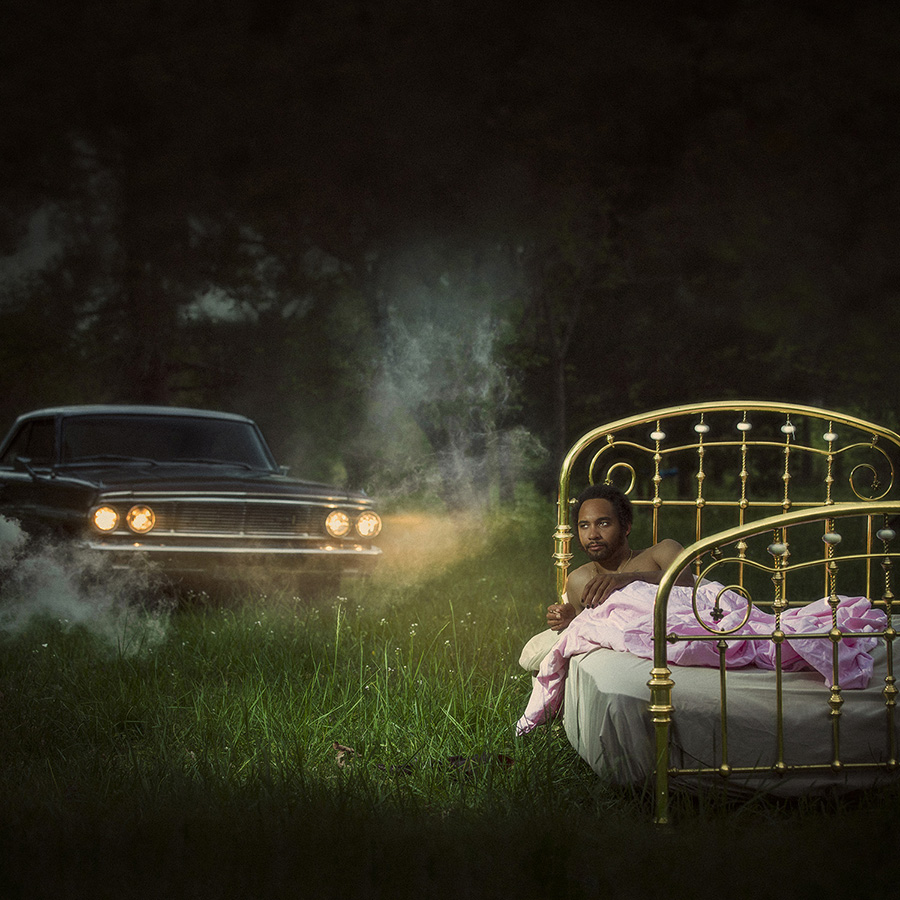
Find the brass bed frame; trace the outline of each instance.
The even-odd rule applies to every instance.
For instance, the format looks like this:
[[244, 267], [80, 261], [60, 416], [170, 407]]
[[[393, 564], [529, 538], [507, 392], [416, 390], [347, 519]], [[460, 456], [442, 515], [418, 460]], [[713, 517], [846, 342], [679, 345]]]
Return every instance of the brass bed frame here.
[[[683, 775], [788, 777], [802, 771], [839, 777], [852, 767], [893, 774], [899, 770], [895, 714], [898, 691], [893, 662], [894, 617], [900, 611], [892, 589], [894, 563], [900, 555], [896, 534], [900, 505], [896, 474], [900, 459], [900, 434], [865, 420], [821, 408], [767, 401], [728, 401], [682, 405], [621, 419], [589, 431], [572, 446], [560, 469], [557, 524], [554, 536], [557, 597], [562, 597], [572, 556], [570, 484], [604, 482], [618, 484], [632, 500], [638, 521], [641, 509], [649, 511], [649, 541], [672, 536], [687, 546], [659, 581], [654, 616], [654, 660], [648, 683], [648, 710], [655, 732], [655, 821], [668, 822], [670, 781]], [[728, 676], [724, 660], [729, 641], [749, 639], [740, 625], [727, 632], [694, 611], [705, 632], [702, 637], [674, 634], [667, 625], [667, 603], [675, 579], [687, 565], [696, 577], [722, 583], [747, 601], [747, 616], [753, 604], [772, 612], [775, 667], [773, 672], [774, 762], [734, 768], [728, 761]], [[831, 629], [804, 637], [831, 642], [833, 673], [822, 711], [831, 721], [831, 762], [825, 765], [785, 759], [781, 650], [794, 636], [782, 632], [780, 618], [785, 609], [826, 597], [832, 610]], [[886, 627], [876, 634], [887, 651], [883, 673], [884, 731], [877, 761], [847, 762], [841, 757], [842, 693], [837, 665], [840, 641], [860, 635], [840, 631], [837, 618], [838, 594], [866, 597], [886, 614]], [[668, 660], [668, 645], [684, 639], [715, 641], [719, 652], [720, 734], [718, 761], [701, 769], [673, 767], [670, 760], [671, 727], [677, 712], [677, 688]]]

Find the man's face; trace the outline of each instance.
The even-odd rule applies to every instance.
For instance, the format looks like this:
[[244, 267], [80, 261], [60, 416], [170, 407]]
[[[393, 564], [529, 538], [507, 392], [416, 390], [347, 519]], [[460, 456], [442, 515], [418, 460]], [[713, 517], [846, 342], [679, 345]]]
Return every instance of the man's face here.
[[580, 508], [577, 526], [580, 541], [591, 560], [602, 564], [622, 553], [626, 544], [628, 533], [620, 524], [612, 503], [605, 499], [592, 499], [584, 502]]

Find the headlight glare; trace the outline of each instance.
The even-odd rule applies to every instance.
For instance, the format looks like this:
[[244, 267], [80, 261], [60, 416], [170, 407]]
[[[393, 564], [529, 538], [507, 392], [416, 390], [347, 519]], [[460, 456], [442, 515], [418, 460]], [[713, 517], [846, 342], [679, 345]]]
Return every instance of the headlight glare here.
[[118, 512], [113, 508], [106, 505], [95, 510], [92, 515], [92, 522], [97, 529], [103, 532], [111, 532], [117, 527], [119, 519]]
[[134, 506], [129, 511], [126, 517], [127, 522], [132, 531], [141, 534], [149, 532], [155, 526], [155, 515], [150, 507], [144, 506]]
[[334, 537], [344, 537], [350, 530], [351, 524], [349, 516], [344, 512], [340, 510], [333, 510], [327, 517], [325, 522], [328, 533]]
[[356, 529], [359, 535], [364, 538], [371, 538], [380, 533], [382, 525], [381, 519], [376, 512], [368, 511], [361, 514], [357, 520], [356, 525]]

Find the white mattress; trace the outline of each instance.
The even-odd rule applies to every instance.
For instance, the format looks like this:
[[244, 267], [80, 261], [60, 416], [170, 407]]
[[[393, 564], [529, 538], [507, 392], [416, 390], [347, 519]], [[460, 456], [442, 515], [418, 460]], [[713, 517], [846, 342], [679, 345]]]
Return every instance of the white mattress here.
[[[648, 710], [651, 662], [628, 653], [601, 649], [570, 659], [563, 710], [563, 723], [567, 736], [582, 758], [600, 775], [620, 784], [642, 783], [652, 775], [656, 738]], [[715, 766], [720, 763], [721, 734], [719, 704], [719, 671], [710, 668], [672, 666], [674, 719], [670, 737], [670, 765], [689, 768]], [[749, 667], [727, 671], [729, 763], [732, 767], [774, 763], [776, 746], [774, 672]], [[828, 702], [830, 693], [817, 671], [784, 674], [784, 703], [785, 713], [784, 760], [786, 764], [830, 763], [832, 756], [832, 725]], [[887, 716], [883, 694], [885, 648], [874, 651], [875, 673], [866, 690], [844, 690], [840, 739], [841, 759], [845, 762], [873, 762], [888, 759]], [[757, 791], [786, 796], [825, 790], [852, 790], [883, 782], [890, 777], [885, 771], [846, 770], [837, 776], [827, 772], [792, 773], [788, 776], [731, 774], [725, 787], [734, 794]], [[697, 782], [697, 775], [674, 778], [673, 787]], [[895, 713], [894, 732], [900, 744], [900, 708]], [[706, 779], [724, 783], [720, 775], [710, 775]]]

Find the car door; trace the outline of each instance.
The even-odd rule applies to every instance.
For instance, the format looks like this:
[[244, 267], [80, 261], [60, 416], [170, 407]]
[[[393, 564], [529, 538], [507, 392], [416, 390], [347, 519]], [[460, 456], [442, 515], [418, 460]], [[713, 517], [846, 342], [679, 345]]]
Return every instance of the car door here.
[[46, 506], [43, 496], [47, 491], [47, 486], [56, 456], [56, 425], [54, 417], [43, 417], [27, 420], [21, 424], [4, 451], [0, 463], [0, 515], [16, 520], [28, 531], [36, 531], [46, 524], [41, 521], [42, 517], [38, 511]]

